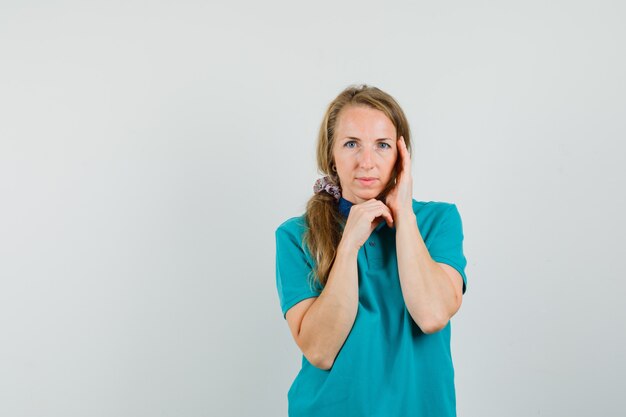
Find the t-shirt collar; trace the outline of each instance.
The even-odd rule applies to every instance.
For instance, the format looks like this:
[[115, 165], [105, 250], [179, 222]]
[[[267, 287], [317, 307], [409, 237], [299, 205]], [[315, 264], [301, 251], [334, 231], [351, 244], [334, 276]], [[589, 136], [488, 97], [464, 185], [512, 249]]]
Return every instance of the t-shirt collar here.
[[353, 203], [347, 200], [342, 197], [340, 197], [338, 204], [338, 208], [340, 213], [345, 217], [348, 217], [351, 208], [353, 204]]

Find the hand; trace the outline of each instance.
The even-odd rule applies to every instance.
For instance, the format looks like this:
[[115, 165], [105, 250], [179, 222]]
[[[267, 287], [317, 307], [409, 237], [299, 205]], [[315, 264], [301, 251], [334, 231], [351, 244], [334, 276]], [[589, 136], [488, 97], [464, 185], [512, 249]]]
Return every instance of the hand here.
[[367, 240], [373, 231], [381, 221], [386, 221], [390, 229], [393, 225], [393, 219], [391, 211], [381, 200], [371, 199], [362, 203], [354, 204], [351, 208], [344, 229], [341, 243], [351, 246], [358, 250]]
[[411, 169], [411, 163], [410, 156], [403, 137], [397, 140], [398, 156], [400, 160], [400, 168], [396, 180], [396, 186], [386, 195], [385, 204], [391, 209], [394, 218], [405, 212], [412, 212], [412, 199], [413, 183]]

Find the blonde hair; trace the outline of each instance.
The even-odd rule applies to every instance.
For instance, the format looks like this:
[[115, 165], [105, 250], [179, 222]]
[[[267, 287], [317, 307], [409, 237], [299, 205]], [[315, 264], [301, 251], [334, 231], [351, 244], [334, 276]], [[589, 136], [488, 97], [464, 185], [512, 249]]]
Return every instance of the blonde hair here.
[[[381, 111], [390, 119], [396, 130], [397, 139], [402, 135], [410, 152], [411, 147], [409, 124], [403, 111], [394, 98], [376, 87], [361, 84], [349, 86], [338, 95], [328, 106], [321, 124], [317, 141], [317, 163], [320, 173], [329, 176], [335, 185], [341, 185], [334, 165], [333, 151], [335, 130], [341, 111], [347, 106], [364, 106]], [[337, 201], [328, 193], [322, 192], [311, 197], [307, 204], [305, 218], [308, 226], [304, 236], [304, 241], [315, 263], [312, 273], [313, 279], [309, 284], [313, 285], [315, 277], [320, 285], [325, 286], [336, 255], [337, 248], [341, 239], [345, 218], [339, 213]], [[394, 187], [397, 174], [395, 166], [390, 180], [377, 199], [384, 201], [384, 197]]]

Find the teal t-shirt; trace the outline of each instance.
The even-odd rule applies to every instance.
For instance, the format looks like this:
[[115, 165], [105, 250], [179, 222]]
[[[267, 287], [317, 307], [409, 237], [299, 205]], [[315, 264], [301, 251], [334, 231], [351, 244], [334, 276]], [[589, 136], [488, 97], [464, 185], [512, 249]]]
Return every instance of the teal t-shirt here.
[[[409, 314], [403, 299], [398, 273], [395, 243], [395, 228], [389, 228], [383, 220], [358, 252], [359, 307], [353, 327], [329, 370], [323, 370], [313, 366], [302, 354], [302, 366], [288, 391], [288, 409], [290, 417], [375, 417], [426, 416], [441, 417], [456, 416], [456, 403], [453, 365], [450, 347], [450, 322], [440, 331], [430, 334], [423, 333]], [[318, 296], [323, 289], [319, 284], [311, 286], [309, 276], [312, 270], [313, 260], [302, 239], [306, 226], [304, 215], [286, 221], [276, 229], [276, 283], [283, 316], [294, 305], [304, 299]], [[421, 235], [433, 260], [448, 264], [458, 270], [464, 280], [463, 293], [466, 289], [466, 261], [463, 251], [463, 235], [461, 218], [455, 204], [440, 202], [422, 202], [413, 200], [413, 208]], [[352, 203], [342, 198], [339, 202], [340, 212], [347, 217]]]

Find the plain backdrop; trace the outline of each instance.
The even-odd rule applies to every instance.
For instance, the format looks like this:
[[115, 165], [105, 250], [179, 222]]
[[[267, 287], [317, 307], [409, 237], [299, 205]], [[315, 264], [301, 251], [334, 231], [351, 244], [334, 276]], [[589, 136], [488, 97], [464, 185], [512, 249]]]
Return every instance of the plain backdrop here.
[[457, 203], [464, 227], [468, 286], [460, 312], [453, 318], [452, 346], [459, 416], [621, 416], [626, 368], [624, 326], [626, 202], [625, 142], [626, 136], [626, 7], [622, 1], [420, 1], [414, 2], [168, 1], [5, 1], [0, 2], [0, 415], [9, 417], [188, 416], [287, 416], [287, 392], [300, 367], [301, 356], [280, 310], [275, 280], [275, 230], [282, 221], [302, 213], [318, 176], [314, 151], [318, 128], [327, 105], [348, 84], [368, 82], [392, 94], [406, 111], [413, 132], [414, 199]]

